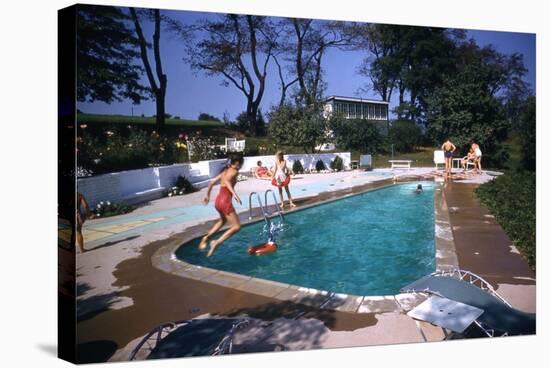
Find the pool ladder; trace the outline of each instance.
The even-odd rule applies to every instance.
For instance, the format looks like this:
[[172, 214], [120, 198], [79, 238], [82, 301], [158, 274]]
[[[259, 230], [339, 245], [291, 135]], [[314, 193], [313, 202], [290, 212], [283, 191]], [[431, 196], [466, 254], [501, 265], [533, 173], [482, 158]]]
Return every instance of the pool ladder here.
[[277, 213], [281, 221], [283, 220], [283, 215], [279, 206], [274, 192], [270, 188], [264, 192], [264, 202], [262, 202], [260, 195], [256, 192], [251, 192], [249, 195], [249, 220], [253, 219], [252, 214], [252, 201], [253, 197], [255, 197], [259, 205], [264, 220], [267, 225], [270, 223], [269, 218], [272, 214], [269, 210], [268, 205], [268, 193], [271, 193]]

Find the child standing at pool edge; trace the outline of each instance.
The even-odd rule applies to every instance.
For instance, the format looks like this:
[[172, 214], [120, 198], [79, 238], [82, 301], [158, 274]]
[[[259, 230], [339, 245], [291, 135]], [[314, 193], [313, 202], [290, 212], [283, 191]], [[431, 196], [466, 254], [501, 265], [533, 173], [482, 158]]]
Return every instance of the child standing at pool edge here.
[[280, 204], [281, 209], [284, 209], [284, 204], [283, 193], [282, 189], [284, 186], [288, 198], [290, 207], [292, 208], [297, 206], [293, 202], [288, 186], [290, 182], [290, 171], [287, 166], [286, 160], [284, 158], [284, 153], [281, 151], [277, 151], [275, 158], [275, 166], [272, 174], [273, 178], [271, 183], [278, 188], [281, 203]]
[[210, 248], [207, 254], [207, 258], [211, 256], [219, 245], [239, 231], [241, 226], [240, 222], [232, 203], [233, 196], [240, 205], [242, 203], [240, 198], [234, 189], [237, 181], [237, 175], [243, 163], [243, 157], [240, 155], [234, 155], [230, 156], [229, 165], [215, 178], [209, 183], [206, 195], [203, 200], [204, 205], [208, 205], [212, 188], [216, 183], [220, 182], [220, 189], [215, 201], [215, 207], [219, 214], [220, 218], [202, 239], [199, 245], [199, 250], [204, 250], [210, 237], [222, 228], [225, 223], [229, 222], [229, 227], [218, 239], [210, 241]]

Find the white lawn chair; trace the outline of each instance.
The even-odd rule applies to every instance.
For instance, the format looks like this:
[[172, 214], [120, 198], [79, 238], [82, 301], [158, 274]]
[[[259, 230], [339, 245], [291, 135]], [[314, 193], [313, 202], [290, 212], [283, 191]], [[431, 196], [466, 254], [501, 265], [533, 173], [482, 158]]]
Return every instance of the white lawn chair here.
[[443, 150], [435, 150], [434, 153], [433, 160], [435, 165], [435, 169], [437, 170], [439, 164], [444, 165], [445, 165], [445, 161], [444, 152]]
[[372, 164], [372, 156], [369, 154], [363, 154], [365, 155], [360, 155], [359, 166], [359, 168], [364, 169], [372, 169], [373, 165]]

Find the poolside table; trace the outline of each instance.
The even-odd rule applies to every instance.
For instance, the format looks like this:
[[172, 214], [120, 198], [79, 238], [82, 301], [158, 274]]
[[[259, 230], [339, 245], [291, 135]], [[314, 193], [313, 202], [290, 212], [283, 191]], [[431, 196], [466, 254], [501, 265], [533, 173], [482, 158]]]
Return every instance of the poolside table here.
[[[456, 168], [459, 169], [461, 165], [462, 158], [453, 158], [452, 161], [452, 165], [451, 165], [453, 169]], [[455, 163], [456, 163], [456, 167], [455, 168]]]
[[483, 314], [483, 310], [479, 308], [449, 299], [433, 295], [429, 298], [406, 314], [416, 320], [427, 321], [444, 329], [448, 329], [457, 333], [461, 333], [479, 317]]

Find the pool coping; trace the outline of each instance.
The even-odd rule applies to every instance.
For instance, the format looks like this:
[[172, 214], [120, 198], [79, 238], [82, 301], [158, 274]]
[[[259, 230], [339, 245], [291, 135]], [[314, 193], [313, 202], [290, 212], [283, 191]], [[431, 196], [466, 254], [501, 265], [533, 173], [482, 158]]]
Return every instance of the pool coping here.
[[[181, 277], [217, 285], [266, 297], [281, 301], [288, 301], [313, 307], [350, 313], [377, 313], [406, 312], [422, 301], [425, 297], [419, 294], [403, 294], [372, 296], [364, 296], [333, 292], [274, 281], [211, 268], [192, 264], [179, 259], [175, 255], [176, 250], [183, 244], [203, 235], [206, 231], [216, 220], [210, 220], [189, 228], [183, 232], [173, 236], [173, 240], [156, 251], [151, 258], [152, 265], [156, 268], [168, 273]], [[437, 271], [458, 268], [458, 261], [444, 189], [440, 186], [435, 189], [434, 198], [434, 206], [435, 258]], [[322, 193], [330, 197], [324, 200], [316, 200], [321, 194], [301, 198], [299, 202], [306, 202], [296, 209], [288, 212], [296, 212], [337, 200], [389, 187], [398, 183], [413, 181], [434, 181], [431, 177], [421, 176], [404, 175], [377, 181], [354, 187]], [[258, 208], [256, 215], [249, 219], [246, 211], [247, 218], [242, 219], [242, 225], [263, 221]]]

